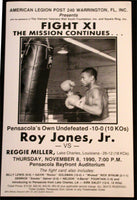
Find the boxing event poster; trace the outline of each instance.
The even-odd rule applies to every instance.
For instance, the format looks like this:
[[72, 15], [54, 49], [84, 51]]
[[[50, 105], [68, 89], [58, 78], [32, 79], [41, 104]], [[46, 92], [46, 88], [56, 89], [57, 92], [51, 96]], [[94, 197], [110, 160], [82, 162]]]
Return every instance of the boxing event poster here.
[[131, 1], [68, 2], [44, 1], [39, 2], [33, 1], [5, 1], [5, 52], [3, 71], [4, 69], [4, 88], [3, 111], [2, 144], [1, 179], [1, 197], [8, 197], [110, 197], [134, 197], [134, 176], [133, 143], [132, 66], [132, 31], [131, 26], [132, 22]]

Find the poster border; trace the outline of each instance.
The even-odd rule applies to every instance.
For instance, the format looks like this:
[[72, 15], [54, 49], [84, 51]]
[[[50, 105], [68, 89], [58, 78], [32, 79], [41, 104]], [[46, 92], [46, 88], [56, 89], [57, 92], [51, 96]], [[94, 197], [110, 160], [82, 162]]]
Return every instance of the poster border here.
[[[133, 94], [132, 100], [133, 102], [133, 132], [134, 152], [134, 197], [132, 198], [123, 198], [117, 197], [113, 198], [109, 197], [99, 197], [101, 198], [95, 197], [75, 197], [73, 198], [82, 199], [92, 199], [99, 200], [103, 199], [105, 200], [124, 199], [128, 200], [133, 199], [137, 200], [137, 146], [136, 144], [137, 140], [137, 136], [135, 133], [137, 126], [136, 122], [137, 116], [137, 106], [135, 102], [137, 101], [137, 86], [136, 77], [137, 71], [136, 67], [137, 63], [137, 59], [136, 55], [137, 51], [137, 24], [137, 14], [136, 16], [137, 10], [137, 1], [135, 0], [123, 0], [126, 2], [131, 2], [132, 12], [132, 49], [133, 75], [132, 73], [133, 80], [132, 85], [133, 83], [133, 90], [132, 88]], [[4, 73], [5, 53], [5, 41], [6, 13], [6, 2], [12, 2], [12, 0], [1, 0], [3, 1], [2, 16], [2, 25], [1, 54], [1, 64], [0, 83], [0, 135], [0, 151], [1, 149], [0, 158], [0, 171], [1, 171], [2, 151], [2, 139], [3, 115], [4, 92]], [[72, 197], [50, 197], [46, 196], [48, 197], [29, 197], [29, 199], [42, 199], [40, 198], [47, 199], [55, 199], [53, 200], [61, 199], [69, 199]], [[15, 197], [6, 197], [2, 196], [1, 199], [24, 199], [27, 197], [19, 197], [21, 196]], [[116, 1], [114, 0], [98, 1], [94, 1], [90, 0], [89, 2], [103, 2]], [[62, 1], [58, 1], [48, 0], [49, 1], [57, 2], [61, 2]], [[33, 1], [35, 2], [37, 0], [29, 0], [29, 1]], [[1, 181], [1, 172], [0, 174], [0, 183]], [[22, 2], [24, 2], [28, 0], [22, 0]], [[68, 0], [67, 2], [71, 2], [72, 1]], [[40, 0], [44, 2], [46, 1], [44, 0]], [[85, 0], [85, 3], [89, 1]], [[19, 0], [15, 0], [13, 1], [17, 1]]]

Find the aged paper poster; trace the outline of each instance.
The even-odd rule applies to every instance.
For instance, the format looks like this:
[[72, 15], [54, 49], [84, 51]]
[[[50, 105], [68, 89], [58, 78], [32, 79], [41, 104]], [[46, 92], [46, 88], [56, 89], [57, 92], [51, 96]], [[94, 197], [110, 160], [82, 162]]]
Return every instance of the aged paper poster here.
[[4, 80], [3, 132], [2, 130], [2, 159], [1, 182], [1, 196], [12, 197], [88, 197], [134, 197], [134, 192], [133, 130], [132, 89], [132, 56], [131, 1], [121, 1], [70, 2], [42, 1], [36, 2], [22, 1], [6, 1], [5, 49]]

